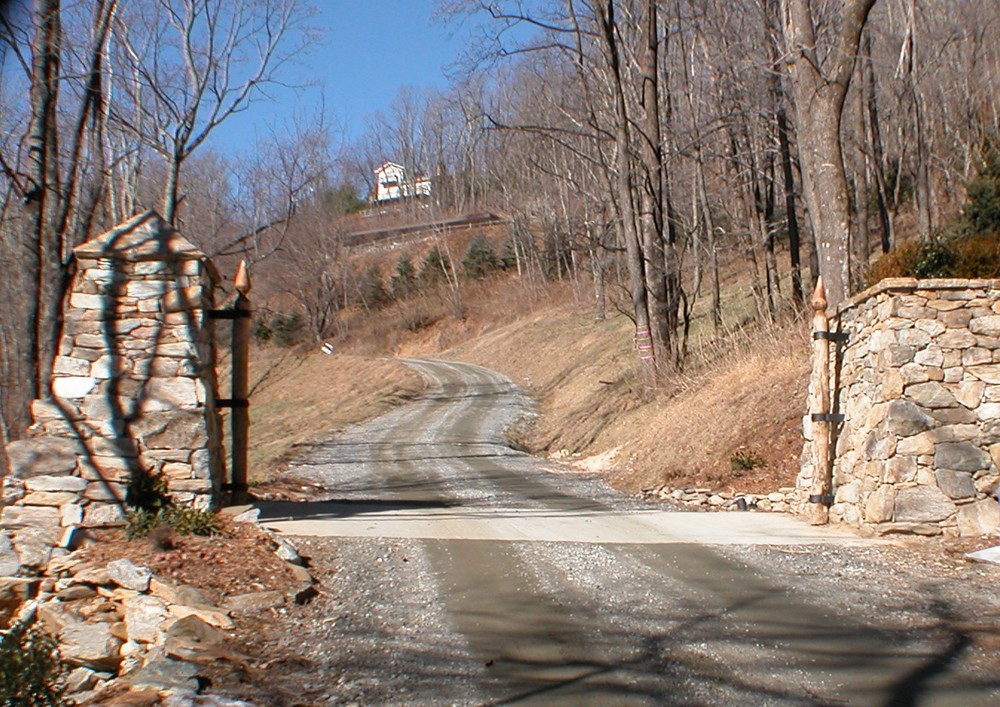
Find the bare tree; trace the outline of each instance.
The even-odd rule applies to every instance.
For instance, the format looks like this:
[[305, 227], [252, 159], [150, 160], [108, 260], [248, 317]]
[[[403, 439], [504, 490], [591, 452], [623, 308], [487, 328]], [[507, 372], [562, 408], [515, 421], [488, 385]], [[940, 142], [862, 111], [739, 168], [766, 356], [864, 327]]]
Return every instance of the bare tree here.
[[151, 0], [124, 8], [116, 24], [112, 46], [117, 70], [114, 75], [116, 97], [109, 116], [115, 128], [156, 152], [166, 165], [159, 208], [165, 221], [174, 223], [180, 198], [180, 176], [182, 165], [219, 125], [263, 96], [269, 85], [277, 83], [279, 68], [304, 46], [306, 38], [302, 24], [307, 10], [303, 0]]
[[813, 0], [782, 0], [782, 20], [786, 41], [786, 57], [796, 112], [796, 130], [802, 167], [803, 190], [818, 249], [820, 274], [824, 277], [830, 304], [834, 306], [848, 297], [850, 282], [850, 202], [840, 135], [844, 101], [851, 81], [862, 32], [876, 0], [842, 0], [832, 18], [833, 26], [825, 34], [827, 41], [820, 45], [820, 36], [816, 31], [817, 15]]

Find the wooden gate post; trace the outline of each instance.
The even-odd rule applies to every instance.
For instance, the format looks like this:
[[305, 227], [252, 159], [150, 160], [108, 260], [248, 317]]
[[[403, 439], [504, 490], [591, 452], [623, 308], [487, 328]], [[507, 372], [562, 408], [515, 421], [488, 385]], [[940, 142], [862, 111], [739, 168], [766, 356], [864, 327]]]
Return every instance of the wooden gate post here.
[[810, 405], [812, 433], [813, 472], [809, 493], [808, 519], [811, 525], [823, 525], [829, 522], [830, 490], [830, 446], [831, 436], [829, 354], [830, 350], [829, 321], [826, 314], [827, 299], [822, 276], [819, 276], [810, 302], [814, 310], [813, 325], [813, 364], [812, 387]]
[[250, 281], [245, 261], [241, 261], [234, 283], [238, 294], [234, 303], [234, 316], [232, 328], [231, 432], [232, 442], [231, 460], [232, 502], [235, 506], [248, 502], [248, 487], [247, 482], [249, 415], [248, 382], [249, 347], [251, 307], [248, 297], [251, 287]]

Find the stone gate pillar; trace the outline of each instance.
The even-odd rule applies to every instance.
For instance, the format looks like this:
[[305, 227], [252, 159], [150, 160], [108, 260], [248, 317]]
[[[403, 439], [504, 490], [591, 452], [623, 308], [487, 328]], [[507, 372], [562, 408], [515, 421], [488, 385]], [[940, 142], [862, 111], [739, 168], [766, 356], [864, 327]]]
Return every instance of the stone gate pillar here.
[[168, 495], [178, 504], [208, 509], [218, 498], [224, 472], [220, 426], [215, 404], [215, 356], [212, 321], [208, 317], [219, 276], [205, 255], [149, 211], [74, 249], [77, 269], [64, 310], [64, 329], [53, 371], [52, 398], [34, 402], [30, 436], [7, 447], [14, 477], [5, 482], [6, 503], [0, 525], [10, 534], [24, 528], [114, 525], [123, 522], [130, 485], [143, 477], [164, 479]]

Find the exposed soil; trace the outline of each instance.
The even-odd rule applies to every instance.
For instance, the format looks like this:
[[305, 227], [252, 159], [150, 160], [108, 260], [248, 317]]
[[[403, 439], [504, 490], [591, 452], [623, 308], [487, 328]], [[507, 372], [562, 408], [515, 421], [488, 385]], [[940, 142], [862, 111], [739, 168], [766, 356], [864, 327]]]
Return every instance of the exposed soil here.
[[212, 602], [221, 602], [226, 596], [273, 590], [285, 591], [295, 583], [294, 576], [286, 563], [275, 554], [275, 543], [270, 534], [249, 523], [234, 523], [223, 521], [221, 535], [204, 537], [155, 531], [147, 538], [127, 540], [122, 529], [95, 530], [92, 536], [97, 542], [89, 545], [81, 552], [87, 560], [101, 565], [123, 557], [132, 560], [136, 565], [150, 567], [158, 576], [201, 589]]

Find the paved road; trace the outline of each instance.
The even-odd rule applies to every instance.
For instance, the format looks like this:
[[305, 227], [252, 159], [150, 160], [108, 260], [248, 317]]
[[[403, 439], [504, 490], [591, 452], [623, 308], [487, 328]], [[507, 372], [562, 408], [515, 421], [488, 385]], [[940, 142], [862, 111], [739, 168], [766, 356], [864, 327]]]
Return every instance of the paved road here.
[[551, 465], [510, 448], [503, 431], [525, 412], [525, 401], [510, 380], [478, 366], [438, 361], [406, 361], [428, 380], [428, 391], [416, 401], [320, 445], [293, 470], [330, 490], [329, 499], [309, 504], [264, 504], [261, 520], [288, 535], [339, 537], [340, 581], [356, 580], [357, 608], [344, 598], [342, 623], [356, 628], [358, 647], [338, 651], [367, 655], [353, 667], [372, 687], [364, 701], [406, 704], [884, 704], [994, 704], [997, 689], [949, 673], [957, 648], [951, 635], [872, 621], [870, 611], [844, 612], [845, 602], [793, 587], [788, 578], [733, 554], [740, 548], [764, 543], [821, 556], [830, 547], [862, 543], [852, 535], [818, 530], [779, 515], [665, 512], [616, 495], [597, 481], [552, 471]]

